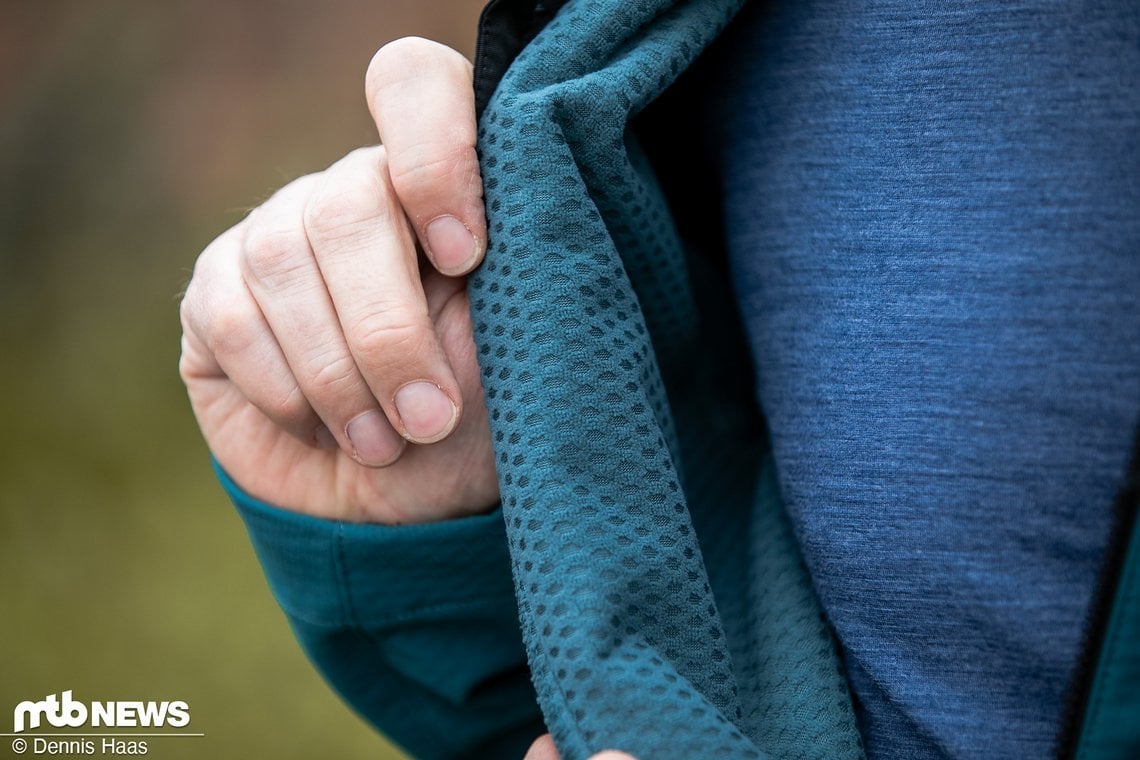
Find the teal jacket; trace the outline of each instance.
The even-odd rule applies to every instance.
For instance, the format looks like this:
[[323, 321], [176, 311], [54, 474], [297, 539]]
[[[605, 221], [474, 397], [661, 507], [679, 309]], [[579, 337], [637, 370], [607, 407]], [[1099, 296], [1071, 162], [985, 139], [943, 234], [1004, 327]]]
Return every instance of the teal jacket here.
[[[502, 504], [493, 514], [431, 525], [392, 527], [320, 521], [258, 503], [220, 472], [245, 521], [272, 588], [304, 649], [333, 686], [366, 718], [412, 754], [423, 757], [520, 757], [534, 737], [550, 729], [565, 760], [614, 746], [642, 757], [862, 757], [850, 691], [779, 498], [740, 335], [701, 327], [733, 323], [724, 298], [727, 276], [716, 252], [679, 236], [635, 129], [636, 119], [733, 17], [740, 0], [574, 0], [565, 4], [495, 1], [484, 11], [476, 69], [480, 149], [491, 243], [484, 264], [469, 282], [475, 336], [496, 449]], [[1140, 669], [1137, 537], [1133, 538], [1103, 635], [1089, 643], [1103, 653], [1073, 724], [1080, 757], [1130, 757], [1140, 745]]]

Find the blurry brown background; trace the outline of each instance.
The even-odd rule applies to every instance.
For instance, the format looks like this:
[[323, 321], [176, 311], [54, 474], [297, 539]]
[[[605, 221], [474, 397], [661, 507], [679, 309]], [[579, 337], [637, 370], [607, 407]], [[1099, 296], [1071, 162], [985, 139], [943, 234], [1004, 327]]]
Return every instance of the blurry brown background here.
[[[300, 653], [266, 588], [240, 522], [215, 482], [177, 375], [178, 298], [197, 254], [212, 238], [287, 180], [327, 165], [354, 146], [376, 141], [362, 96], [364, 67], [381, 43], [410, 33], [432, 37], [471, 55], [480, 0], [433, 2], [394, 0], [290, 1], [0, 0], [0, 688], [0, 732], [11, 731], [11, 711], [18, 702], [72, 689], [79, 700], [187, 700], [193, 728], [207, 737], [152, 739], [151, 757], [385, 758], [399, 756], [332, 695]], [[0, 758], [12, 753], [4, 738]]]

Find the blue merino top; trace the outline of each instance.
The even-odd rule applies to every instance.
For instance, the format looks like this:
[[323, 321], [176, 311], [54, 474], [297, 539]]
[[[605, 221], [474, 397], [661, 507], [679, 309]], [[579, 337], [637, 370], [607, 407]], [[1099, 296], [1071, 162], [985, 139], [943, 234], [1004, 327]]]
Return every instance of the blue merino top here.
[[719, 42], [705, 70], [713, 100], [708, 135], [722, 184], [733, 274], [758, 376], [756, 391], [770, 431], [779, 481], [817, 591], [842, 647], [870, 757], [966, 757], [984, 745], [988, 757], [1039, 757], [1048, 755], [1073, 667], [1140, 408], [1140, 46], [1140, 14], [1135, 3], [1022, 5], [798, 0], [747, 6]]

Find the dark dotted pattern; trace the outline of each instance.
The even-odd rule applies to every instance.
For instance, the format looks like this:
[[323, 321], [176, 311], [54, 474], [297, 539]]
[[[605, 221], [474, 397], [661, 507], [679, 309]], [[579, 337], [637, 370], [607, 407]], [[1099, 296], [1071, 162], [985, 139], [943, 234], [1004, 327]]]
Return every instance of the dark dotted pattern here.
[[[701, 361], [698, 314], [681, 245], [652, 174], [626, 130], [627, 120], [661, 92], [730, 19], [740, 0], [691, 0], [674, 9], [664, 0], [572, 0], [513, 64], [482, 117], [479, 138], [491, 240], [484, 266], [469, 280], [474, 327], [494, 441], [523, 632], [540, 705], [565, 760], [579, 760], [604, 747], [619, 747], [642, 758], [810, 756], [796, 748], [813, 741], [834, 757], [859, 755], [845, 686], [787, 526], [750, 537], [751, 484], [760, 463], [756, 448], [743, 446], [734, 522], [714, 519], [708, 530], [727, 546], [728, 564], [702, 550], [679, 462], [717, 477], [717, 463], [703, 450], [689, 456], [666, 381]], [[809, 619], [759, 616], [748, 587], [769, 584], [771, 594]], [[792, 571], [775, 575], [749, 559], [752, 544], [773, 550]], [[836, 725], [855, 752], [833, 753]], [[810, 712], [806, 720], [819, 726], [812, 737], [793, 719]], [[788, 659], [807, 675], [778, 673]], [[733, 615], [721, 617], [716, 599], [726, 599]], [[784, 647], [792, 654], [773, 659], [770, 646]], [[715, 594], [710, 575], [728, 580]], [[771, 626], [789, 641], [770, 640]]]

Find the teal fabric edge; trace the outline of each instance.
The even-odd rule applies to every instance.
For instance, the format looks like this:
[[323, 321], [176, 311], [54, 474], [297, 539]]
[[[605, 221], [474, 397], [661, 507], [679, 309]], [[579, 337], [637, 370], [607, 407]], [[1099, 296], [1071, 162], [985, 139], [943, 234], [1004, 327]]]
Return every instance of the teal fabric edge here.
[[250, 495], [212, 458], [217, 477], [244, 522], [275, 598], [289, 617], [317, 626], [386, 626], [407, 618], [419, 621], [451, 616], [457, 606], [515, 603], [503, 519], [499, 508], [486, 514], [433, 523], [396, 526], [327, 520], [275, 507]]
[[[491, 239], [483, 266], [469, 280], [474, 331], [495, 447], [524, 640], [540, 706], [563, 759], [584, 760], [603, 748], [618, 748], [640, 757], [860, 757], [861, 752], [847, 685], [795, 544], [779, 518], [764, 524], [765, 547], [780, 555], [749, 564], [748, 520], [763, 442], [744, 430], [737, 398], [721, 388], [720, 375], [740, 354], [715, 352], [701, 333], [688, 250], [674, 227], [662, 191], [629, 129], [631, 119], [664, 90], [731, 17], [737, 1], [584, 0], [568, 3], [513, 62], [480, 120], [479, 142]], [[736, 585], [770, 577], [780, 582], [768, 587], [789, 617], [752, 608], [751, 594], [732, 593]], [[776, 659], [751, 647], [759, 627], [787, 645]], [[807, 657], [794, 685], [778, 662]], [[722, 422], [745, 437], [734, 448], [715, 432]], [[796, 727], [781, 719], [790, 714], [806, 718]]]
[[1130, 760], [1140, 756], [1140, 521], [1136, 521], [1133, 527], [1126, 558], [1121, 574], [1086, 710], [1086, 714], [1075, 757], [1079, 760]]

